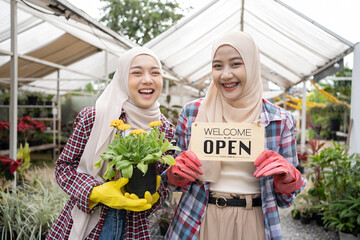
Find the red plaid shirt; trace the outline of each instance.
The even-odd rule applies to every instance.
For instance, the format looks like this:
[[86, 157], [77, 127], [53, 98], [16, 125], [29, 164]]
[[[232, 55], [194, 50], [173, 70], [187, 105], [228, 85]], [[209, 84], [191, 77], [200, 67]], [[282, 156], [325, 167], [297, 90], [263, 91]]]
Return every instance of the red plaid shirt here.
[[[52, 227], [46, 239], [68, 239], [71, 229], [73, 223], [71, 215], [71, 211], [76, 204], [81, 210], [89, 214], [93, 213], [89, 208], [89, 195], [93, 188], [101, 184], [91, 176], [86, 174], [77, 172], [76, 170], [88, 139], [95, 119], [95, 107], [86, 107], [78, 115], [75, 120], [73, 133], [66, 144], [56, 163], [55, 174], [57, 183], [70, 197], [60, 215]], [[168, 194], [162, 183], [158, 191], [160, 195], [160, 200], [149, 210], [141, 212], [134, 212], [128, 211], [124, 237], [124, 239], [150, 239], [150, 234], [148, 216], [167, 198]], [[85, 239], [98, 239], [106, 214], [108, 207], [98, 203], [97, 207], [102, 207], [100, 220], [96, 226]], [[175, 130], [173, 125], [162, 115], [160, 121], [164, 124], [160, 127], [160, 131], [165, 133], [165, 139], [169, 140], [173, 139]], [[158, 163], [157, 170], [159, 175], [166, 170], [167, 166]], [[124, 109], [119, 117], [126, 123], [126, 115]]]

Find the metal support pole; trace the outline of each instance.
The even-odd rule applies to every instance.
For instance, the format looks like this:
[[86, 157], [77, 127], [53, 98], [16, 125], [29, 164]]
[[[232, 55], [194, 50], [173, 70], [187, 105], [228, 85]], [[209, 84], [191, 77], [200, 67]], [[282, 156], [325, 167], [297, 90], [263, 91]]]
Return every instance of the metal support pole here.
[[244, 31], [244, 10], [245, 0], [242, 0], [241, 12], [240, 21], [240, 30], [243, 31]]
[[104, 57], [105, 57], [104, 62], [104, 78], [107, 79], [106, 82], [106, 87], [110, 82], [108, 78], [108, 50], [104, 50], [104, 54], [105, 52]]
[[306, 100], [307, 94], [306, 85], [306, 81], [303, 81], [303, 90], [302, 103], [301, 120], [301, 154], [305, 153], [306, 151], [305, 141], [306, 139]]
[[[170, 94], [169, 88], [170, 80], [168, 79], [164, 79], [165, 89], [165, 94], [167, 99]], [[167, 107], [170, 107], [170, 102], [167, 102]]]
[[17, 0], [11, 0], [11, 48], [12, 54], [11, 58], [10, 87], [10, 114], [9, 118], [10, 122], [10, 140], [9, 144], [10, 146], [10, 150], [9, 157], [16, 160], [17, 148], [17, 114], [18, 104], [17, 100], [18, 94], [18, 64], [17, 31]]
[[60, 90], [60, 68], [57, 73], [57, 79], [58, 77], [57, 86], [57, 114], [56, 118], [58, 122], [57, 133], [57, 140], [56, 152], [59, 153], [60, 153], [61, 137], [61, 107]]
[[349, 153], [351, 154], [356, 153], [360, 153], [360, 116], [360, 104], [359, 106], [360, 98], [360, 94], [358, 94], [360, 90], [360, 42], [355, 44], [353, 54], [354, 58], [353, 63], [352, 79], [351, 100], [351, 111], [350, 118], [353, 122], [352, 127], [349, 132], [350, 136], [350, 146]]
[[180, 83], [180, 106], [183, 106], [184, 104], [184, 83], [182, 80]]

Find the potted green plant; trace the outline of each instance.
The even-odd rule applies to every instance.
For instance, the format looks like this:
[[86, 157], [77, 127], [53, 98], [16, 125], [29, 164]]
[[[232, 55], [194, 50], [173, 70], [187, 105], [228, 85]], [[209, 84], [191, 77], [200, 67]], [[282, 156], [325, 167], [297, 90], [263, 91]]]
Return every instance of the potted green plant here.
[[[144, 192], [148, 190], [152, 193], [156, 193], [156, 163], [160, 162], [164, 164], [172, 165], [176, 162], [171, 154], [164, 154], [170, 150], [180, 150], [180, 148], [172, 145], [172, 141], [164, 140], [165, 133], [160, 134], [159, 127], [163, 123], [159, 121], [151, 122], [149, 125], [151, 129], [148, 133], [141, 129], [136, 129], [131, 131], [131, 126], [118, 119], [112, 121], [110, 125], [114, 127], [117, 132], [112, 141], [106, 150], [101, 156], [101, 160], [95, 164], [95, 168], [100, 168], [102, 160], [103, 161], [107, 162], [106, 172], [103, 177], [109, 180], [119, 177], [120, 173], [122, 177], [129, 178], [129, 182], [126, 186], [126, 190], [139, 196], [143, 196]], [[131, 132], [125, 137], [127, 130]]]
[[335, 200], [328, 205], [328, 210], [324, 214], [324, 221], [325, 227], [329, 227], [329, 228], [338, 230], [339, 234], [341, 240], [346, 239], [351, 240], [349, 239], [354, 239], [354, 240], [358, 239], [357, 236], [360, 232], [360, 197], [354, 198], [351, 194], [347, 194], [345, 199], [339, 199]]
[[360, 232], [360, 162], [360, 158], [358, 154], [349, 155], [347, 152], [348, 146], [337, 144], [333, 141], [334, 147], [323, 149], [320, 153], [315, 155], [309, 163], [310, 166], [319, 166], [320, 177], [312, 179], [315, 183], [313, 188], [309, 189], [308, 193], [317, 197], [323, 202], [317, 205], [322, 205], [324, 226], [338, 231], [340, 235], [347, 234], [351, 234], [355, 236]]
[[9, 105], [10, 103], [10, 91], [8, 89], [4, 89], [1, 94], [2, 96], [2, 104], [5, 105]]
[[21, 164], [17, 169], [18, 176], [18, 180], [20, 183], [24, 183], [26, 179], [26, 171], [29, 169], [30, 165], [30, 153], [31, 151], [27, 142], [25, 142], [24, 147], [21, 143], [20, 146], [20, 147], [17, 153], [17, 160], [21, 162]]

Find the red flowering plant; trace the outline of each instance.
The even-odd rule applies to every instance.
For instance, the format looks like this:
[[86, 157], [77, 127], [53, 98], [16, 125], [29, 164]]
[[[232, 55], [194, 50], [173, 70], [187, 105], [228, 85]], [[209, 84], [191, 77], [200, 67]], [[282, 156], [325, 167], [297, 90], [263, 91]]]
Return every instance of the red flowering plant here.
[[21, 163], [21, 161], [17, 161], [6, 156], [2, 155], [0, 155], [0, 178], [3, 179], [8, 180], [12, 180], [14, 177], [14, 173], [17, 169]]
[[29, 138], [34, 136], [36, 132], [43, 132], [45, 129], [45, 125], [43, 122], [34, 120], [29, 116], [27, 115], [18, 119], [18, 131], [21, 135], [20, 134], [20, 139], [25, 141], [26, 142]]
[[9, 122], [1, 121], [0, 122], [0, 134], [1, 138], [7, 138], [9, 134], [9, 131], [8, 130], [10, 126]]

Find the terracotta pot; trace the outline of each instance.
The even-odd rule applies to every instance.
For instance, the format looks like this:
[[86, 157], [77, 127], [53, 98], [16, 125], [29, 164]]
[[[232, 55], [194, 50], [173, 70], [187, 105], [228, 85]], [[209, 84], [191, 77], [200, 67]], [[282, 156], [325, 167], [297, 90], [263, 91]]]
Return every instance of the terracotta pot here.
[[148, 164], [148, 169], [146, 173], [147, 174], [145, 174], [139, 170], [136, 166], [137, 165], [133, 165], [133, 174], [129, 181], [127, 185], [125, 185], [125, 188], [127, 192], [136, 194], [139, 198], [143, 198], [146, 191], [149, 191], [153, 195], [156, 191], [156, 175], [157, 177], [156, 168], [156, 163], [150, 163], [152, 164]]

